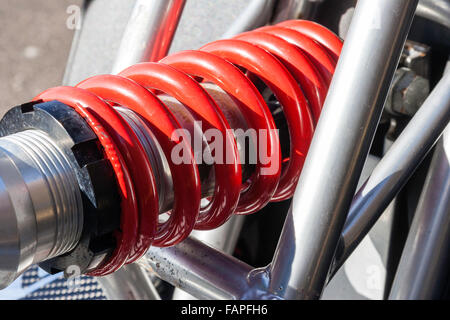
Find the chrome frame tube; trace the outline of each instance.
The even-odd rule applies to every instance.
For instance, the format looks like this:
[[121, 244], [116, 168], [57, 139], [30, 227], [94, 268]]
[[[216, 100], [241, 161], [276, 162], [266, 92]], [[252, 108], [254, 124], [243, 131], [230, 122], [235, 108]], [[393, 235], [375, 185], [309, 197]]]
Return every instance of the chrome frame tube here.
[[137, 0], [123, 35], [115, 63], [114, 62], [113, 73], [117, 73], [130, 66], [136, 63], [147, 61], [157, 61], [164, 57], [168, 52], [179, 21], [185, 4], [185, 0]]
[[450, 2], [447, 0], [420, 0], [416, 12], [417, 15], [428, 19], [448, 28], [450, 28]]
[[151, 278], [146, 270], [136, 263], [135, 263], [124, 266], [113, 274], [97, 278], [97, 280], [103, 289], [106, 297], [110, 300], [161, 300], [160, 296], [152, 282]]
[[290, 212], [287, 217], [270, 270], [271, 278], [270, 291], [287, 299], [318, 299], [321, 295], [324, 285], [357, 183], [380, 117], [384, 102], [415, 12], [417, 1], [405, 0], [394, 1], [390, 0], [360, 0], [357, 5], [337, 67], [299, 181]]
[[306, 19], [308, 20], [314, 18], [318, 7], [324, 0], [278, 0], [275, 10], [274, 16], [272, 19], [273, 23], [277, 23], [283, 21], [293, 19]]
[[450, 263], [450, 124], [438, 144], [424, 186], [403, 251], [390, 294], [389, 299], [403, 300], [408, 299], [441, 299], [444, 292]]
[[232, 24], [228, 30], [222, 35], [222, 38], [230, 38], [240, 33], [251, 30], [264, 25], [270, 20], [275, 2], [275, 0], [252, 0], [246, 8]]
[[[261, 282], [257, 276], [252, 276], [252, 267], [233, 257], [211, 247], [193, 238], [188, 238], [181, 243], [173, 247], [163, 248], [151, 247], [144, 258], [138, 261], [144, 266], [154, 273], [160, 278], [185, 291], [198, 299], [222, 299], [226, 300], [235, 299], [254, 298], [255, 296], [251, 293], [266, 292], [262, 289], [258, 291], [259, 285]], [[255, 271], [255, 275], [259, 274]]]
[[[195, 230], [189, 235], [192, 237], [225, 253], [230, 255], [233, 253], [245, 220], [245, 215], [234, 215], [223, 225], [216, 229], [206, 231], [200, 230]], [[181, 300], [191, 299], [196, 298], [186, 292], [176, 287], [173, 294], [173, 300]]]
[[416, 169], [442, 133], [450, 120], [450, 72], [447, 72], [403, 131], [354, 197], [349, 212], [339, 243], [335, 258], [330, 274], [334, 274], [342, 265], [365, 236]]

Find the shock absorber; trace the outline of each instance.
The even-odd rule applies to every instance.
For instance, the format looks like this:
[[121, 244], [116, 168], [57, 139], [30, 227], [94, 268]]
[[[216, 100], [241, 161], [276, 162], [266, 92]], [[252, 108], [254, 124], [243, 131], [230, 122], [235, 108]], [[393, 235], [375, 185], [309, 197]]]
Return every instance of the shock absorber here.
[[[82, 273], [97, 276], [109, 274], [141, 257], [150, 246], [172, 246], [185, 239], [193, 229], [207, 230], [219, 227], [234, 214], [250, 214], [258, 211], [270, 201], [282, 201], [293, 195], [342, 45], [341, 40], [329, 30], [311, 21], [293, 20], [241, 34], [232, 39], [215, 41], [195, 51], [186, 51], [170, 55], [157, 63], [141, 63], [128, 68], [117, 75], [94, 76], [73, 87], [57, 87], [44, 91], [30, 103], [11, 109], [0, 122], [0, 167], [9, 168], [11, 174], [0, 173], [0, 195], [9, 198], [7, 211], [15, 218], [14, 230], [17, 241], [6, 243], [11, 249], [6, 260], [10, 265], [0, 265], [0, 275], [13, 280], [28, 264], [39, 262], [48, 272], [57, 272], [76, 265]], [[16, 191], [22, 190], [34, 219], [23, 217], [24, 210], [15, 204], [13, 185]], [[25, 250], [23, 243], [33, 243], [32, 249]], [[36, 181], [42, 182], [39, 190]]]

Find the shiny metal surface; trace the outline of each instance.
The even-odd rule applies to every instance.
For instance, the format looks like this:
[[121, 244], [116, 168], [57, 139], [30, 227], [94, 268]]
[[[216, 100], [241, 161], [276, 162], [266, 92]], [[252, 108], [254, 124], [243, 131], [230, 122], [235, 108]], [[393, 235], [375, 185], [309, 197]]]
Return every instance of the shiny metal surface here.
[[158, 277], [187, 292], [193, 296], [200, 299], [252, 299], [265, 294], [263, 287], [263, 281], [261, 281], [265, 276], [265, 272], [252, 271], [252, 267], [242, 262], [237, 259], [211, 247], [206, 245], [198, 240], [189, 238], [174, 247], [164, 248], [151, 247], [144, 258], [140, 259], [141, 264], [146, 266], [150, 271], [155, 273]]
[[81, 195], [78, 187], [78, 183], [69, 161], [64, 154], [51, 140], [45, 133], [37, 130], [28, 130], [23, 132], [0, 138], [0, 288], [7, 286], [30, 265], [60, 255], [73, 249], [81, 235], [83, 221]]
[[185, 4], [185, 0], [154, 0], [150, 1], [144, 0], [137, 0], [124, 32], [122, 38], [113, 69], [113, 73], [117, 73], [134, 64], [139, 62], [150, 61], [157, 61], [164, 57], [168, 52], [182, 12]]
[[159, 300], [161, 299], [156, 289], [153, 284], [149, 275], [138, 263], [132, 263], [125, 266], [113, 274], [106, 276], [97, 278], [97, 280], [103, 289], [107, 299], [112, 300]]
[[416, 12], [417, 15], [438, 23], [450, 29], [450, 1], [446, 0], [420, 0]]
[[279, 0], [276, 6], [274, 16], [272, 19], [273, 23], [276, 23], [287, 20], [300, 18], [301, 19], [311, 20], [315, 16], [317, 8], [324, 0]]
[[[394, 200], [383, 213], [374, 225], [370, 231], [356, 248], [343, 265], [329, 280], [321, 296], [321, 300], [359, 300], [363, 299], [376, 300], [384, 300], [387, 274], [386, 267], [389, 257], [390, 241], [392, 238], [392, 231], [395, 205]], [[358, 185], [358, 189], [367, 180], [374, 169], [381, 159], [371, 154], [367, 157]]]
[[127, 108], [121, 107], [117, 107], [117, 109], [121, 115], [130, 125], [145, 149], [148, 159], [149, 159], [153, 169], [153, 173], [155, 176], [158, 194], [159, 208], [161, 213], [166, 212], [172, 208], [174, 198], [173, 195], [173, 183], [168, 162], [156, 138], [149, 127], [141, 117], [133, 111]]
[[448, 71], [435, 88], [422, 106], [376, 167], [370, 176], [354, 197], [349, 212], [340, 240], [331, 272], [333, 274], [354, 250], [412, 174], [425, 156], [432, 147], [447, 125], [450, 120], [450, 74]]
[[191, 236], [217, 249], [222, 251], [227, 254], [232, 254], [236, 246], [237, 241], [243, 226], [245, 219], [245, 215], [234, 215], [223, 225], [216, 229], [207, 231], [195, 230], [191, 233]]
[[[205, 231], [195, 230], [190, 234], [190, 236], [212, 247], [225, 253], [230, 255], [233, 253], [245, 219], [245, 216], [241, 215], [234, 215], [223, 225], [216, 229], [212, 230]], [[173, 295], [173, 300], [178, 300], [193, 299], [194, 297], [186, 292], [180, 289], [176, 288]]]
[[288, 299], [316, 299], [320, 297], [345, 219], [384, 104], [391, 80], [395, 71], [418, 1], [402, 0], [397, 1], [387, 0], [360, 0], [357, 5], [349, 31], [307, 157], [292, 203], [292, 209], [287, 217], [273, 262], [270, 269], [271, 277], [270, 291]]
[[450, 124], [437, 145], [424, 186], [414, 217], [396, 274], [389, 298], [398, 300], [413, 299], [442, 299], [450, 266], [450, 144]]
[[264, 25], [269, 22], [272, 15], [273, 8], [276, 1], [274, 0], [252, 0], [245, 9], [222, 36], [222, 38], [230, 38], [240, 33], [251, 30]]

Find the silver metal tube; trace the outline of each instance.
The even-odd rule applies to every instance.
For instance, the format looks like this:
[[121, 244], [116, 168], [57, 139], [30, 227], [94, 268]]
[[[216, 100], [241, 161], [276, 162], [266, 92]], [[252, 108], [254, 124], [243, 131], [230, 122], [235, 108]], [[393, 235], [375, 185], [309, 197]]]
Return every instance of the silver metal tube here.
[[401, 189], [442, 133], [450, 120], [450, 72], [447, 72], [400, 135], [363, 185], [354, 196], [341, 237], [330, 274], [334, 274], [338, 270], [369, 231], [392, 200]]
[[161, 299], [156, 289], [153, 284], [149, 275], [137, 262], [124, 266], [113, 274], [107, 276], [96, 278], [102, 287], [108, 300], [159, 300]]
[[130, 66], [136, 63], [147, 61], [158, 61], [166, 55], [169, 49], [181, 15], [185, 4], [185, 0], [137, 0], [134, 7], [133, 11], [123, 35], [117, 56], [113, 69], [113, 73], [117, 73]]
[[287, 20], [294, 19], [312, 19], [315, 15], [318, 7], [324, 0], [279, 0], [276, 7], [274, 16], [271, 22], [276, 23]]
[[420, 0], [416, 12], [417, 15], [438, 23], [450, 29], [450, 1], [446, 0]]
[[[223, 225], [216, 229], [207, 231], [195, 230], [190, 234], [190, 236], [227, 254], [232, 254], [234, 250], [244, 222], [245, 216], [241, 215], [234, 215]], [[173, 295], [173, 300], [180, 300], [193, 299], [194, 297], [186, 292], [180, 289], [176, 288]]]
[[251, 296], [251, 293], [258, 290], [252, 286], [258, 286], [260, 281], [255, 280], [253, 284], [251, 275], [252, 267], [244, 263], [233, 257], [206, 245], [198, 240], [189, 238], [174, 247], [164, 248], [151, 247], [144, 258], [140, 260], [140, 263], [145, 265], [160, 278], [185, 291], [197, 298], [202, 299], [240, 299]]
[[9, 284], [32, 264], [41, 262], [72, 250], [80, 238], [83, 224], [82, 202], [77, 179], [69, 161], [63, 153], [44, 132], [37, 130], [28, 130], [0, 138], [0, 288], [4, 288]]
[[414, 217], [396, 274], [390, 294], [389, 299], [441, 299], [445, 290], [446, 280], [449, 271], [450, 255], [450, 126], [448, 126], [437, 146]]
[[357, 5], [349, 31], [325, 103], [292, 203], [292, 209], [287, 217], [270, 270], [271, 276], [270, 292], [288, 299], [316, 299], [320, 297], [345, 219], [385, 101], [418, 1], [404, 0], [360, 0]]
[[230, 27], [222, 36], [222, 38], [230, 38], [240, 33], [251, 30], [258, 27], [262, 26], [269, 22], [272, 15], [272, 11], [276, 0], [252, 0], [247, 7], [233, 23]]
[[217, 249], [222, 251], [227, 254], [232, 254], [236, 246], [237, 241], [239, 237], [245, 219], [245, 215], [233, 215], [225, 224], [213, 230], [204, 231], [198, 230], [194, 230], [190, 235], [203, 242]]

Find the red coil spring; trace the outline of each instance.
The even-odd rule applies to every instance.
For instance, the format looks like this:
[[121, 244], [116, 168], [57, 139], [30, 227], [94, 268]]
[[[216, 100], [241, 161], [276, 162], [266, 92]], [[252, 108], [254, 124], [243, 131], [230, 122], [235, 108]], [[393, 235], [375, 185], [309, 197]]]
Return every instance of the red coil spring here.
[[[132, 66], [117, 75], [94, 76], [73, 87], [56, 87], [41, 93], [34, 100], [58, 100], [72, 107], [85, 118], [98, 136], [108, 158], [111, 162], [116, 175], [122, 199], [121, 230], [117, 234], [117, 247], [110, 258], [89, 274], [97, 276], [111, 273], [142, 256], [151, 245], [166, 246], [174, 245], [186, 238], [193, 229], [211, 229], [220, 226], [234, 213], [247, 214], [255, 212], [271, 201], [280, 201], [292, 196], [327, 92], [342, 45], [341, 40], [329, 30], [313, 22], [296, 20], [262, 28], [239, 35], [233, 39], [216, 41], [206, 45], [197, 51], [186, 51], [171, 55], [156, 63], [143, 63]], [[188, 110], [202, 120], [205, 130], [212, 128], [220, 130], [228, 142], [225, 152], [234, 159], [231, 164], [214, 164], [215, 184], [214, 193], [207, 208], [200, 207], [201, 187], [199, 173], [193, 154], [188, 155], [193, 161], [176, 165], [169, 161], [174, 190], [174, 204], [168, 220], [162, 224], [158, 222], [159, 213], [157, 187], [150, 162], [136, 134], [113, 106], [120, 105], [131, 109], [148, 122], [167, 159], [173, 147], [180, 143], [188, 144], [186, 137], [171, 139], [172, 133], [181, 127], [168, 107], [156, 95], [161, 92], [170, 95], [186, 106]], [[262, 170], [271, 164], [258, 163], [252, 176], [244, 189], [236, 143], [223, 114], [216, 103], [195, 79], [214, 83], [236, 100], [243, 115], [251, 128], [269, 130], [266, 148], [267, 156], [281, 157], [279, 137], [276, 133], [274, 120], [263, 98], [250, 79], [255, 76], [262, 80], [279, 101], [288, 124], [290, 147], [289, 159], [281, 159], [283, 166], [271, 174], [262, 174]]]

